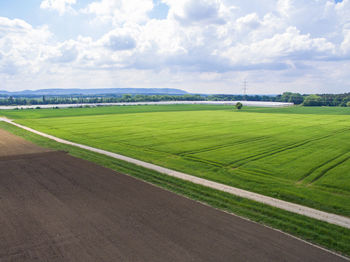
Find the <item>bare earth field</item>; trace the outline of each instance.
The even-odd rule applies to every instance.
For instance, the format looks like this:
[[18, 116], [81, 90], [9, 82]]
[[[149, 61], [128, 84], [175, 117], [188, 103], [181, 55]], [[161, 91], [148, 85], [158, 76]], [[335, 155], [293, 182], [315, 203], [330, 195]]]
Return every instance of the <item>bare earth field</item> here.
[[201, 204], [153, 186], [128, 176], [120, 174], [87, 161], [72, 157], [62, 152], [53, 152], [36, 146], [4, 131], [0, 130], [0, 261], [344, 261], [340, 257], [279, 232]]
[[1, 129], [0, 130], [0, 158], [7, 156], [23, 154], [42, 153], [51, 151], [51, 150], [43, 148], [40, 147], [32, 143], [28, 142], [22, 138], [13, 135]]

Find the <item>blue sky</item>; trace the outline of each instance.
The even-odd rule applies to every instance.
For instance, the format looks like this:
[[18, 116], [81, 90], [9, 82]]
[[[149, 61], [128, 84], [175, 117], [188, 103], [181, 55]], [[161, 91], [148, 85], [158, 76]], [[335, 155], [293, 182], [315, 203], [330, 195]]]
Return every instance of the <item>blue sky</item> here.
[[242, 93], [242, 81], [248, 80], [248, 93], [274, 94], [289, 91], [305, 93], [333, 93], [350, 92], [350, 0], [337, 1], [325, 0], [252, 0], [248, 1], [232, 0], [30, 0], [0, 0], [0, 90], [15, 90], [49, 88], [60, 88], [157, 87], [179, 88], [190, 92], [211, 93]]

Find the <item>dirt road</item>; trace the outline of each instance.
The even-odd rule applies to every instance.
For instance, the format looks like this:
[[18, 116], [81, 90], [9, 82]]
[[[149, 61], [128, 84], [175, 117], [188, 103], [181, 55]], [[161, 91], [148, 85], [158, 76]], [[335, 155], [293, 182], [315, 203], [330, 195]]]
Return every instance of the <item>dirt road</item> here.
[[[0, 155], [0, 261], [159, 261], [345, 261], [340, 257], [279, 232], [203, 205], [133, 178], [70, 156], [62, 152], [48, 152], [33, 145], [26, 151], [23, 146], [15, 146], [22, 140], [1, 130], [0, 137], [0, 152], [11, 145], [12, 149], [11, 154]], [[31, 148], [36, 148], [38, 152], [33, 152]]]

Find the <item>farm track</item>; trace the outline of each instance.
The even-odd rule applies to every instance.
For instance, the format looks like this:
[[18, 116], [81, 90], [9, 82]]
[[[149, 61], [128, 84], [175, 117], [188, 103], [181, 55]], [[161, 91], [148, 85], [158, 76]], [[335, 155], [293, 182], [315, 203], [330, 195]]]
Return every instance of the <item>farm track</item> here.
[[345, 154], [341, 154], [337, 155], [337, 156], [326, 161], [320, 165], [313, 168], [299, 179], [297, 182], [298, 183], [303, 183], [304, 180], [313, 174], [316, 170], [320, 169], [324, 166], [339, 158]]
[[[234, 260], [247, 261], [346, 261], [347, 259], [280, 232], [230, 214], [220, 211], [128, 176], [97, 165], [87, 161], [70, 156], [63, 152], [46, 151], [34, 145], [37, 152], [23, 150], [22, 139], [8, 133], [4, 142], [4, 136], [0, 136], [0, 152], [3, 152], [4, 144], [9, 143], [13, 149], [12, 154], [2, 156], [0, 163], [0, 261], [48, 261], [52, 262], [65, 261], [185, 261], [230, 261]], [[7, 132], [0, 130], [2, 135]]]
[[322, 211], [297, 204], [259, 194], [230, 186], [212, 181], [173, 170], [159, 166], [122, 155], [84, 145], [79, 144], [55, 137], [30, 128], [13, 122], [14, 121], [4, 118], [0, 118], [1, 120], [18, 127], [39, 135], [53, 140], [57, 142], [77, 147], [124, 161], [170, 176], [185, 180], [197, 184], [218, 190], [265, 204], [291, 212], [306, 216], [333, 224], [341, 226], [346, 228], [350, 228], [350, 218]]
[[[296, 148], [301, 147], [310, 143], [321, 140], [326, 139], [335, 135], [336, 134], [343, 133], [347, 131], [350, 131], [350, 129], [346, 129], [340, 130], [330, 135], [323, 136], [318, 138], [310, 139], [306, 139], [306, 140], [291, 144], [287, 146], [284, 146], [280, 148], [276, 149], [271, 152], [270, 150], [251, 156], [244, 158], [231, 162], [230, 162], [228, 166], [239, 167], [247, 163], [265, 158], [285, 151], [292, 150]], [[249, 161], [244, 161], [244, 160], [248, 160]]]
[[326, 173], [333, 169], [342, 164], [350, 159], [350, 156], [347, 157], [332, 165], [324, 170], [317, 176], [311, 180], [308, 184], [309, 185], [315, 182], [320, 179], [324, 176], [326, 175]]
[[188, 151], [180, 153], [178, 153], [178, 155], [183, 156], [205, 152], [207, 152], [219, 149], [230, 147], [236, 145], [244, 144], [246, 143], [258, 141], [262, 140], [267, 138], [269, 136], [262, 136], [264, 137], [252, 138], [243, 140], [234, 142], [235, 143], [228, 143], [223, 145], [219, 145], [211, 147], [203, 148], [198, 150]]
[[257, 177], [257, 176], [267, 178], [271, 180], [276, 181], [277, 180], [282, 182], [283, 183], [288, 183], [292, 182], [288, 179], [281, 177], [279, 177], [273, 176], [273, 174], [266, 172], [262, 170], [253, 169], [253, 170], [248, 169], [230, 168], [236, 172], [238, 171], [238, 172], [243, 174], [252, 176]]
[[[213, 151], [219, 149], [227, 148], [232, 146], [263, 140], [269, 137], [265, 136], [252, 139], [248, 139], [229, 144], [221, 145], [210, 147], [204, 148], [197, 150], [189, 151], [176, 154], [177, 155], [193, 161], [199, 162], [211, 165], [217, 167], [231, 167], [235, 169], [244, 165], [250, 162], [262, 159], [279, 153], [306, 145], [312, 142], [319, 141], [323, 139], [326, 139], [340, 133], [344, 133], [345, 132], [350, 131], [347, 127], [346, 129], [338, 130], [332, 134], [312, 139], [308, 139], [284, 146], [272, 150], [267, 150], [263, 152], [236, 160], [226, 164], [219, 162], [194, 156], [192, 155], [200, 153]], [[169, 152], [160, 151], [168, 154]], [[154, 151], [158, 151], [160, 150], [156, 150]]]
[[183, 159], [185, 159], [193, 161], [202, 163], [210, 165], [216, 167], [225, 167], [225, 165], [221, 163], [214, 161], [204, 159], [189, 155], [185, 155], [187, 156], [182, 156]]

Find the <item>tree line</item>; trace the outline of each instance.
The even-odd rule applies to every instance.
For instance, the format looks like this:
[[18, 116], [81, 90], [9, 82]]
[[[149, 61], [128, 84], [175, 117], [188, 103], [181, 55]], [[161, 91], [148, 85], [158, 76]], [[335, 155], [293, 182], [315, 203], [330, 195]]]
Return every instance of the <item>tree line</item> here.
[[15, 97], [11, 96], [7, 97], [0, 97], [0, 105], [33, 105], [56, 104], [72, 104], [107, 103], [130, 102], [148, 102], [171, 101], [198, 101], [203, 100], [203, 97], [199, 95], [188, 95], [190, 94], [182, 95], [137, 95], [125, 94], [121, 96], [55, 96], [51, 96], [29, 97]]
[[276, 96], [276, 101], [285, 102], [292, 102], [295, 104], [301, 104], [305, 106], [339, 106], [346, 107], [346, 106], [350, 107], [350, 93], [338, 94], [320, 94], [302, 95], [298, 93], [297, 93], [286, 92], [281, 95]]
[[214, 95], [201, 95], [197, 94], [175, 95], [136, 95], [126, 94], [118, 96], [113, 95], [99, 96], [51, 96], [29, 97], [0, 96], [0, 105], [32, 105], [57, 104], [106, 103], [131, 102], [149, 102], [172, 101], [256, 101], [279, 102], [290, 102], [297, 105], [310, 106], [346, 106], [350, 107], [350, 93], [338, 94], [314, 94], [308, 95], [290, 92], [286, 92], [280, 95], [226, 95], [222, 94]]

